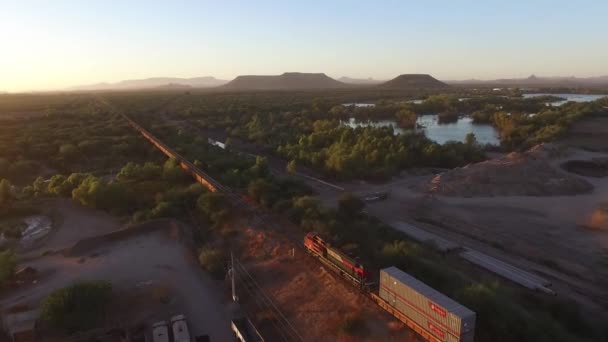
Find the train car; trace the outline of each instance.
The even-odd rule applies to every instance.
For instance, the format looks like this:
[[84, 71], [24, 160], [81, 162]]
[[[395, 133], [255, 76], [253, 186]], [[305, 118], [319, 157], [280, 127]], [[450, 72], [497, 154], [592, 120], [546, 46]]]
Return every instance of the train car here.
[[395, 267], [381, 269], [379, 294], [380, 298], [435, 337], [436, 341], [449, 342], [473, 342], [476, 316], [474, 312], [425, 284], [417, 279]]
[[338, 249], [333, 247], [316, 233], [310, 232], [304, 237], [304, 246], [310, 253], [328, 262], [339, 269], [339, 272], [348, 276], [352, 280], [363, 286], [369, 278], [369, 273], [357, 261], [343, 253]]
[[192, 342], [187, 324], [186, 319], [184, 315], [178, 315], [171, 318], [171, 323], [173, 335], [173, 342]]
[[152, 341], [155, 342], [170, 342], [169, 335], [169, 331], [167, 323], [168, 322], [162, 321], [154, 324], [153, 323], [152, 330]]

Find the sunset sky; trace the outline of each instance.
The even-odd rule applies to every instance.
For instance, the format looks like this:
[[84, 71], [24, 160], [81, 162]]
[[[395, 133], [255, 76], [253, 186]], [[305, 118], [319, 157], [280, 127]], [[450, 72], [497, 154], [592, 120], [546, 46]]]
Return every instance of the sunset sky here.
[[295, 1], [0, 1], [0, 30], [3, 38], [0, 53], [0, 91], [19, 91], [63, 89], [77, 85], [161, 76], [192, 77], [207, 75], [228, 80], [240, 74], [279, 74], [286, 71], [324, 72], [333, 77], [349, 76], [388, 79], [402, 73], [428, 73], [442, 80], [476, 78], [525, 77], [531, 74], [546, 76], [589, 76], [608, 75], [608, 1], [432, 1]]

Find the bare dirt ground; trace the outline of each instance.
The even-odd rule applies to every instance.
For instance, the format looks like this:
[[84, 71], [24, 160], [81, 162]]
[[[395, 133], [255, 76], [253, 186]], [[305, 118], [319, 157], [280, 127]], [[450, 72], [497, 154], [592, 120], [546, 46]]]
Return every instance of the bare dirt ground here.
[[44, 212], [52, 213], [57, 219], [51, 232], [39, 243], [26, 251], [22, 251], [21, 255], [25, 258], [39, 256], [46, 251], [55, 251], [69, 247], [81, 239], [107, 233], [122, 228], [118, 219], [104, 212], [87, 208], [69, 199], [61, 198], [54, 198], [41, 201], [40, 206]]
[[536, 146], [523, 153], [513, 152], [503, 157], [496, 158], [447, 171], [437, 175], [428, 181], [417, 185], [416, 190], [436, 195], [466, 197], [519, 196], [543, 196], [574, 195], [588, 193], [593, 189], [591, 184], [584, 179], [575, 176], [553, 165], [552, 161], [559, 158], [563, 158], [566, 151], [549, 144]]
[[208, 334], [214, 341], [229, 341], [232, 337], [230, 330], [230, 317], [226, 303], [227, 297], [219, 284], [202, 271], [190, 250], [182, 242], [181, 230], [177, 224], [163, 221], [161, 229], [99, 246], [82, 256], [68, 257], [58, 254], [41, 257], [25, 262], [20, 266], [29, 266], [38, 270], [40, 277], [39, 281], [9, 293], [0, 302], [3, 309], [20, 304], [27, 304], [35, 306], [52, 291], [82, 280], [106, 280], [111, 282], [116, 292], [125, 293], [138, 289], [146, 290], [166, 298], [167, 304], [163, 311], [158, 312], [158, 305], [140, 308], [129, 320], [112, 321], [110, 324], [126, 325], [139, 323], [143, 321], [149, 324], [159, 320], [167, 320], [173, 315], [183, 313], [188, 317], [192, 333], [198, 335]]
[[[260, 230], [250, 226], [241, 231], [240, 242], [241, 260], [275, 302], [305, 341], [414, 341], [408, 330], [398, 321], [373, 303], [353, 286], [340, 278], [307, 253], [294, 242], [281, 233], [267, 230]], [[341, 329], [344, 324], [344, 318], [351, 314], [362, 320], [353, 334], [344, 333]], [[254, 315], [257, 321], [263, 323], [265, 312], [259, 311]], [[295, 249], [295, 257], [290, 255], [291, 249]]]

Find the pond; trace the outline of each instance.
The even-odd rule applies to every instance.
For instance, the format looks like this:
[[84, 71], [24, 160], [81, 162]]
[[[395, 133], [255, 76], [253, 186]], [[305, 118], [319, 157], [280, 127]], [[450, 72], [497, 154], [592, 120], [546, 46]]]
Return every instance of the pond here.
[[608, 95], [584, 94], [563, 93], [559, 94], [541, 93], [530, 93], [521, 95], [525, 98], [530, 98], [542, 96], [554, 96], [566, 99], [562, 100], [553, 102], [548, 102], [547, 105], [556, 106], [560, 106], [570, 101], [575, 102], [589, 102], [597, 100]]
[[[482, 144], [500, 145], [498, 133], [492, 125], [474, 124], [472, 118], [464, 116], [459, 118], [456, 123], [439, 124], [438, 119], [438, 115], [422, 115], [417, 118], [417, 123], [425, 133], [428, 138], [440, 144], [443, 144], [448, 141], [464, 141], [467, 134], [471, 133], [475, 134], [477, 141]], [[352, 128], [369, 126], [374, 127], [385, 127], [392, 126], [396, 134], [402, 134], [406, 131], [398, 126], [395, 120], [359, 121], [352, 118], [348, 121], [342, 122]]]

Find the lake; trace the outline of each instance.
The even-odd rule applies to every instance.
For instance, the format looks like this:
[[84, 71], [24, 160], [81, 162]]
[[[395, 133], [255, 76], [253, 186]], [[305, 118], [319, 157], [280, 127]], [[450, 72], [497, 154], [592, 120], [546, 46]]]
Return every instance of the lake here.
[[575, 102], [589, 102], [597, 100], [608, 95], [583, 94], [564, 93], [560, 94], [540, 93], [531, 93], [521, 95], [525, 98], [530, 98], [542, 96], [555, 96], [567, 99], [559, 101], [551, 102], [546, 103], [552, 106], [560, 106], [570, 101]]
[[[492, 125], [473, 124], [472, 118], [468, 117], [460, 117], [457, 122], [453, 123], [443, 124], [438, 124], [438, 115], [420, 115], [417, 120], [417, 124], [424, 127], [422, 129], [428, 138], [440, 144], [443, 144], [448, 141], [463, 141], [468, 133], [474, 133], [479, 143], [483, 144], [500, 145], [498, 133]], [[395, 120], [362, 121], [358, 121], [352, 118], [348, 121], [344, 121], [343, 123], [353, 128], [370, 126], [375, 127], [385, 127], [392, 126], [396, 134], [401, 134], [406, 131], [398, 126]]]

